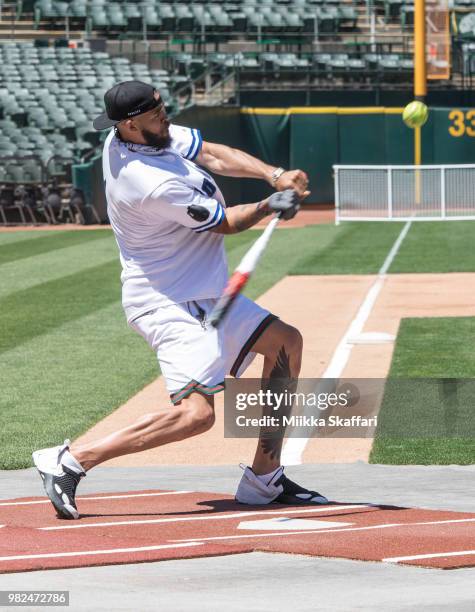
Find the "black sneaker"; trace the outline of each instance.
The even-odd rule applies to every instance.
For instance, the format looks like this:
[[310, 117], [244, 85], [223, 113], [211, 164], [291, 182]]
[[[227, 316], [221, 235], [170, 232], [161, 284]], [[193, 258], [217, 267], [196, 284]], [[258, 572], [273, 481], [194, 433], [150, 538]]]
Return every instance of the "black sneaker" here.
[[262, 480], [262, 477], [257, 476], [250, 467], [240, 464], [240, 466], [244, 471], [235, 496], [237, 502], [250, 505], [264, 505], [277, 502], [278, 503], [294, 505], [308, 504], [323, 505], [329, 503], [327, 499], [319, 493], [303, 488], [286, 477], [282, 466], [277, 469], [267, 483]]
[[290, 504], [294, 505], [305, 504], [324, 505], [329, 503], [328, 499], [316, 491], [312, 491], [302, 487], [285, 476], [284, 472], [274, 484], [277, 486], [282, 484], [283, 490], [273, 501], [275, 503]]
[[45, 491], [57, 512], [58, 516], [65, 519], [79, 519], [79, 513], [76, 506], [75, 497], [76, 489], [82, 477], [86, 475], [83, 471], [75, 471], [69, 467], [62, 464], [61, 460], [65, 452], [69, 450], [69, 439], [61, 446], [44, 449], [34, 452], [32, 456], [36, 467], [43, 481]]

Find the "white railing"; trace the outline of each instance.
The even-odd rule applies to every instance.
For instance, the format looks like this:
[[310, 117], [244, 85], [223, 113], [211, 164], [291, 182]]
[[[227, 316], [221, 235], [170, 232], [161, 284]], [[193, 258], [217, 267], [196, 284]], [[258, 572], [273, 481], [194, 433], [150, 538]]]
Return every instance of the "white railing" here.
[[343, 220], [356, 221], [453, 220], [475, 219], [475, 165], [408, 165], [392, 166], [388, 165], [372, 166], [356, 165], [348, 166], [334, 165], [336, 224]]

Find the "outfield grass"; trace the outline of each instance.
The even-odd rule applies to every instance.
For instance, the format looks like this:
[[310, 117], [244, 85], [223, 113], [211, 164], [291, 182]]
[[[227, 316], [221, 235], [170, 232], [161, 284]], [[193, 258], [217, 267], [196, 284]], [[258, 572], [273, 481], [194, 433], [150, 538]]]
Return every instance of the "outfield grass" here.
[[[475, 464], [475, 414], [474, 410], [475, 392], [475, 317], [441, 318], [402, 319], [388, 379], [399, 379], [400, 383], [392, 382], [386, 389], [379, 417], [378, 429], [370, 456], [370, 462], [392, 464]], [[429, 384], [426, 379], [444, 379], [439, 383]], [[466, 379], [456, 386], [453, 379]], [[411, 383], [406, 379], [422, 379]]]
[[[373, 274], [378, 272], [396, 239], [403, 228], [405, 223], [357, 222], [344, 222], [339, 226], [320, 226], [315, 228], [316, 244], [318, 244], [318, 231], [327, 238], [332, 235], [331, 247], [313, 251], [307, 256], [299, 259], [297, 264], [289, 273], [294, 274]], [[404, 240], [389, 270], [390, 273], [418, 273], [475, 272], [475, 221], [449, 222], [414, 222]]]
[[412, 272], [425, 273], [468, 272], [475, 272], [475, 221], [452, 221], [450, 222], [414, 222], [389, 270], [390, 273]]
[[381, 267], [387, 255], [402, 229], [404, 225], [403, 223], [380, 223], [376, 222], [360, 223], [347, 223], [336, 226], [318, 226], [314, 229], [325, 235], [331, 234], [334, 238], [330, 248], [312, 252], [309, 256], [301, 258], [296, 266], [291, 270], [291, 274], [376, 274]]
[[[109, 230], [96, 230], [92, 231], [79, 231], [49, 232], [49, 235], [43, 235], [41, 236], [33, 235], [31, 239], [24, 239], [0, 243], [0, 265], [10, 261], [17, 261], [24, 258], [27, 258], [72, 246], [76, 244], [84, 244], [88, 242], [102, 239], [109, 234]], [[19, 234], [13, 234], [15, 237]]]

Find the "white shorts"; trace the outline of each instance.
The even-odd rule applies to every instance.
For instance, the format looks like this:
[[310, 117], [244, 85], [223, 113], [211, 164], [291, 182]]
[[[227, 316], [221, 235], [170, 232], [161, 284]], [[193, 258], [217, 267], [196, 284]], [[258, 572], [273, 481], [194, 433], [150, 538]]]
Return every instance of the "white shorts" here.
[[208, 394], [213, 394], [224, 389], [224, 379], [226, 375], [239, 377], [256, 356], [250, 349], [269, 324], [278, 318], [243, 295], [239, 295], [228, 313], [221, 327], [217, 330], [206, 324], [207, 317], [216, 303], [217, 299], [198, 300], [165, 306], [148, 312], [129, 323], [130, 327], [142, 336], [156, 354], [173, 404], [178, 402], [195, 390]]

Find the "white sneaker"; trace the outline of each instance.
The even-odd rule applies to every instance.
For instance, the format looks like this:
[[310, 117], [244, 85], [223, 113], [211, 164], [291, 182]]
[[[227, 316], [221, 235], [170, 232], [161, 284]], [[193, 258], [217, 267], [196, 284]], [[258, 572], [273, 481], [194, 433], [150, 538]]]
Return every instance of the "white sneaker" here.
[[251, 470], [252, 469], [241, 464], [244, 472], [238, 487], [235, 498], [237, 502], [248, 504], [258, 505], [269, 504], [273, 502], [291, 505], [325, 505], [329, 503], [328, 499], [316, 491], [309, 490], [292, 481], [285, 476], [283, 467], [278, 468], [267, 484]]
[[283, 474], [283, 467], [279, 468], [274, 474], [271, 479], [267, 484], [253, 472], [251, 468], [241, 464], [239, 465], [244, 471], [235, 496], [236, 501], [244, 504], [257, 505], [269, 504], [283, 492], [283, 486], [277, 482]]
[[80, 479], [86, 475], [80, 466], [75, 468], [73, 465], [65, 465], [61, 462], [65, 454], [69, 451], [70, 440], [65, 440], [63, 445], [35, 451], [32, 455], [34, 463], [43, 481], [44, 488], [46, 493], [60, 517], [68, 519], [79, 519], [79, 513], [76, 506], [75, 497], [76, 489]]

